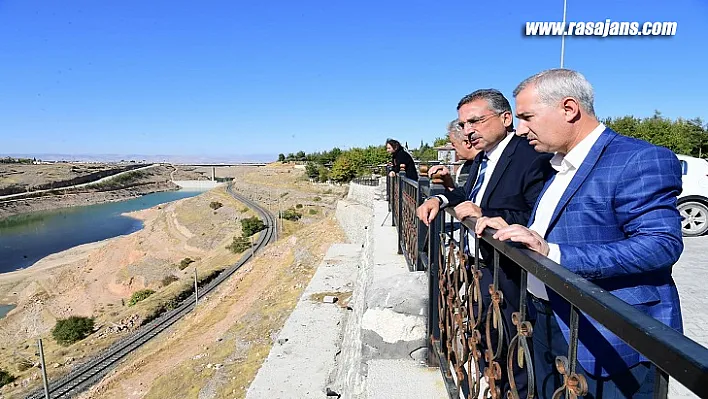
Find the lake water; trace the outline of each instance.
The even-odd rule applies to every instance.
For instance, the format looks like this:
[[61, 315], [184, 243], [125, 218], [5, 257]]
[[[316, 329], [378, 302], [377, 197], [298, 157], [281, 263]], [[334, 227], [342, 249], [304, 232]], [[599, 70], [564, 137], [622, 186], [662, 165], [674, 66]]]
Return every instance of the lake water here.
[[6, 305], [0, 304], [0, 319], [4, 318], [6, 315], [8, 313], [13, 309], [15, 308], [15, 305]]
[[155, 193], [124, 201], [25, 214], [11, 217], [0, 221], [0, 273], [7, 272], [30, 266], [48, 255], [80, 245], [132, 233], [141, 229], [143, 225], [141, 221], [121, 215], [123, 213], [146, 209], [161, 204], [198, 195], [204, 191], [181, 190], [177, 191]]

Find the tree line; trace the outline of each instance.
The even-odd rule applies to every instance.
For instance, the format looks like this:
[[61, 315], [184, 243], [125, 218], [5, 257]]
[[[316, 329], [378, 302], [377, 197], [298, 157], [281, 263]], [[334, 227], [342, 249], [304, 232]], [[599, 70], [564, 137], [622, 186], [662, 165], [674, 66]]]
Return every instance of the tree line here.
[[[629, 116], [614, 118], [609, 117], [602, 120], [604, 124], [621, 134], [640, 139], [668, 148], [676, 153], [698, 157], [705, 157], [708, 149], [708, 125], [699, 118], [689, 119], [680, 118], [673, 120], [662, 116], [658, 110], [653, 116], [644, 118]], [[391, 162], [391, 156], [385, 151], [385, 145], [372, 146], [364, 148], [352, 148], [344, 151], [336, 147], [328, 151], [308, 153], [302, 151], [286, 154], [279, 154], [278, 162], [305, 162], [306, 173], [310, 179], [322, 182], [330, 181], [345, 183], [356, 177], [371, 174], [375, 166]], [[431, 145], [422, 140], [417, 148], [409, 149], [408, 142], [404, 144], [415, 160], [422, 162], [436, 161], [438, 157], [435, 148], [446, 144], [449, 140], [445, 137], [436, 137]]]
[[704, 123], [701, 118], [688, 119], [680, 118], [673, 120], [662, 116], [659, 111], [655, 111], [653, 116], [645, 118], [639, 118], [632, 116], [625, 116], [618, 118], [606, 118], [602, 123], [621, 134], [644, 140], [656, 145], [665, 147], [675, 152], [673, 153], [705, 158], [708, 147], [708, 124]]
[[[279, 154], [278, 161], [283, 162], [304, 162], [307, 176], [311, 179], [323, 182], [332, 181], [342, 183], [347, 182], [358, 176], [370, 175], [380, 165], [391, 162], [391, 156], [386, 152], [385, 145], [371, 146], [364, 148], [357, 147], [346, 150], [342, 150], [336, 147], [328, 151], [308, 153], [302, 151], [286, 154]], [[413, 149], [408, 149], [414, 159], [424, 162], [437, 160], [437, 152], [433, 147], [444, 145], [447, 140], [446, 138], [436, 138], [431, 145], [421, 140], [420, 147]], [[407, 142], [403, 146], [408, 147]]]

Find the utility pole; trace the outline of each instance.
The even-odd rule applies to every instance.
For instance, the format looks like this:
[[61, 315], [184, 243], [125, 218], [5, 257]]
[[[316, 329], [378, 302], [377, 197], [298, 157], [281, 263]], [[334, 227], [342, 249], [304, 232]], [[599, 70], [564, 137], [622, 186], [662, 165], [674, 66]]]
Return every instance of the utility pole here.
[[38, 340], [38, 346], [40, 358], [41, 367], [42, 371], [43, 383], [45, 395], [45, 399], [50, 399], [49, 392], [48, 379], [46, 369], [45, 359], [44, 357], [42, 340], [40, 337]]
[[195, 265], [194, 272], [194, 279], [195, 297], [195, 308], [197, 307], [198, 303], [198, 287], [197, 272], [197, 268]]
[[567, 4], [567, 0], [564, 0], [563, 21], [563, 26], [562, 24], [563, 29], [562, 36], [561, 51], [561, 55], [560, 68], [564, 68], [564, 61], [565, 39], [566, 18]]

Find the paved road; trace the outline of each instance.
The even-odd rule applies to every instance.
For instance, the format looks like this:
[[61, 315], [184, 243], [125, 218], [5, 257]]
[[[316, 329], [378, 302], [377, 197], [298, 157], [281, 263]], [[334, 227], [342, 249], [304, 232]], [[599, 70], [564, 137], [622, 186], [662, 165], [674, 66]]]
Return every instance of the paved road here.
[[59, 188], [41, 190], [31, 191], [20, 193], [13, 194], [9, 195], [0, 196], [0, 200], [4, 200], [11, 199], [17, 197], [21, 197], [26, 195], [31, 194], [54, 191], [71, 189], [75, 188], [79, 188], [87, 186], [104, 182], [125, 174], [133, 172], [147, 169], [155, 167], [160, 166], [159, 164], [153, 164], [144, 167], [122, 172], [112, 175], [93, 181], [76, 185]]
[[[673, 275], [678, 288], [681, 304], [685, 335], [703, 346], [708, 347], [708, 236], [684, 238], [684, 251], [679, 261], [673, 268]], [[669, 398], [698, 398], [692, 393], [675, 381], [671, 381], [669, 385]]]

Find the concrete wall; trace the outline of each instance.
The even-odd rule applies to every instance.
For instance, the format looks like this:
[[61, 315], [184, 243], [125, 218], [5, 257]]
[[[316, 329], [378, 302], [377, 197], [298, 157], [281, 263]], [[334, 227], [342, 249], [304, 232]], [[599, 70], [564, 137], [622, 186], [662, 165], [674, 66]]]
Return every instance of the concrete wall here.
[[376, 199], [385, 199], [386, 183], [386, 178], [384, 177], [379, 179], [379, 186], [372, 186], [362, 185], [354, 183], [350, 183], [347, 199], [365, 206], [371, 209], [373, 215], [373, 204]]

